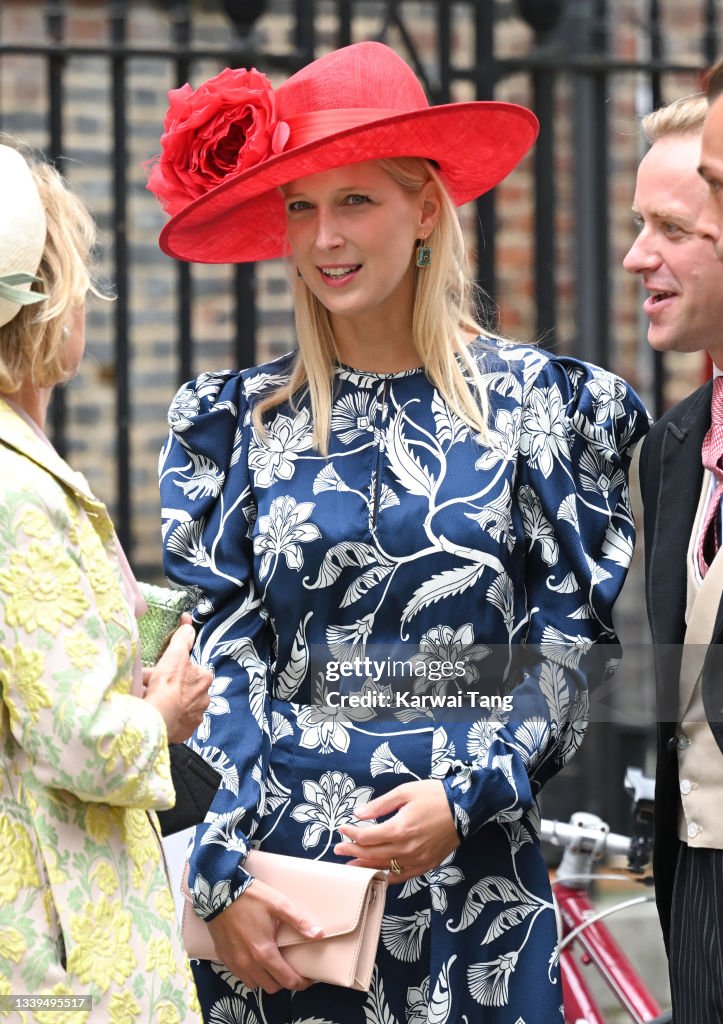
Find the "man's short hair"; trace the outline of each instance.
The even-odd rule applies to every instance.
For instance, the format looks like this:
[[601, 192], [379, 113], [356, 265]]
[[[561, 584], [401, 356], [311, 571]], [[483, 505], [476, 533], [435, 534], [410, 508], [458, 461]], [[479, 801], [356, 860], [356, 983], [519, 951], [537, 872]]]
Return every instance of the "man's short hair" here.
[[[646, 139], [651, 145], [664, 137], [679, 135], [693, 135], [702, 133], [704, 123], [708, 108], [709, 99], [702, 92], [682, 97], [662, 107], [643, 117], [641, 124]], [[723, 81], [720, 88], [723, 90]]]
[[712, 104], [723, 92], [723, 57], [716, 62], [706, 76], [706, 84], [705, 86], [707, 103]]

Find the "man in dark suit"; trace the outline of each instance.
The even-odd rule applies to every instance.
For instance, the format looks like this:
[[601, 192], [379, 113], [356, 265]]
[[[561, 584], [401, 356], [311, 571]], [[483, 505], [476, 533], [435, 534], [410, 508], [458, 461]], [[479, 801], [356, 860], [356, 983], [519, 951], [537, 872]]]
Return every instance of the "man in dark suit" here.
[[[715, 534], [721, 512], [708, 511], [718, 496], [716, 479], [703, 465], [702, 448], [711, 427], [712, 380], [667, 412], [650, 431], [641, 450], [640, 476], [644, 507], [647, 606], [655, 653], [658, 715], [654, 864], [657, 904], [669, 959], [674, 1021], [678, 1024], [721, 1024], [723, 1019], [723, 849], [723, 647], [714, 646], [723, 639], [723, 558], [714, 560]], [[656, 351], [705, 352], [723, 372], [723, 265], [716, 257], [717, 229], [705, 183], [697, 174], [702, 131], [708, 107], [705, 97], [687, 97], [644, 118], [642, 127], [651, 146], [639, 166], [634, 206], [640, 232], [624, 260], [625, 269], [640, 276], [648, 295], [643, 307], [649, 321], [648, 341]]]

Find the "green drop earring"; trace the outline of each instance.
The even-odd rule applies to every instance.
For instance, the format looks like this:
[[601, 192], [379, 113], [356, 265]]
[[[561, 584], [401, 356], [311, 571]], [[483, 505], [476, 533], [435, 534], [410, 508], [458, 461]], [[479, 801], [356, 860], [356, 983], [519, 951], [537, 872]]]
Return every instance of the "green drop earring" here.
[[425, 245], [425, 239], [421, 239], [417, 245], [416, 254], [416, 266], [420, 268], [426, 268], [432, 265], [432, 247]]

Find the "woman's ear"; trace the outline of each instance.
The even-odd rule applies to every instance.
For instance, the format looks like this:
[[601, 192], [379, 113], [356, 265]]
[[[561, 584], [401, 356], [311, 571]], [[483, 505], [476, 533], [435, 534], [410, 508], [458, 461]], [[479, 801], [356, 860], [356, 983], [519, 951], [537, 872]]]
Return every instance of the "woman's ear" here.
[[420, 204], [420, 211], [419, 234], [423, 237], [428, 237], [436, 226], [440, 217], [442, 205], [438, 187], [435, 181], [430, 180], [425, 183], [419, 194]]

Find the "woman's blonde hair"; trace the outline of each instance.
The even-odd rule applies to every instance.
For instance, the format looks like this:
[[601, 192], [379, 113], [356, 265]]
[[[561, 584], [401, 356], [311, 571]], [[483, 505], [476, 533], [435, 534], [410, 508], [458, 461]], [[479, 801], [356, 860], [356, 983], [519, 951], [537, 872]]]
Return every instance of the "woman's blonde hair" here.
[[43, 302], [22, 307], [12, 320], [0, 328], [0, 393], [11, 394], [18, 391], [27, 379], [36, 387], [52, 387], [66, 379], [68, 374], [65, 349], [68, 322], [75, 306], [82, 301], [89, 290], [98, 294], [93, 278], [92, 255], [96, 235], [94, 222], [83, 203], [72, 193], [59, 173], [41, 157], [24, 144], [10, 136], [0, 133], [0, 143], [19, 151], [30, 167], [46, 215], [47, 231], [45, 246], [37, 274], [40, 282], [35, 288], [49, 297]]
[[[375, 161], [405, 192], [418, 193], [430, 179], [436, 183], [441, 203], [440, 218], [425, 243], [432, 248], [433, 258], [430, 267], [417, 268], [412, 325], [413, 343], [428, 377], [449, 407], [484, 439], [487, 434], [487, 403], [478, 368], [468, 349], [466, 335], [491, 334], [477, 322], [474, 311], [474, 289], [469, 272], [464, 238], [455, 207], [436, 171], [429, 161], [419, 158], [394, 158]], [[253, 409], [254, 427], [264, 436], [263, 415], [288, 400], [293, 405], [301, 395], [308, 393], [311, 405], [315, 447], [326, 456], [330, 431], [334, 367], [338, 360], [329, 313], [300, 278], [296, 278], [294, 299], [298, 350], [289, 382], [260, 400]]]

